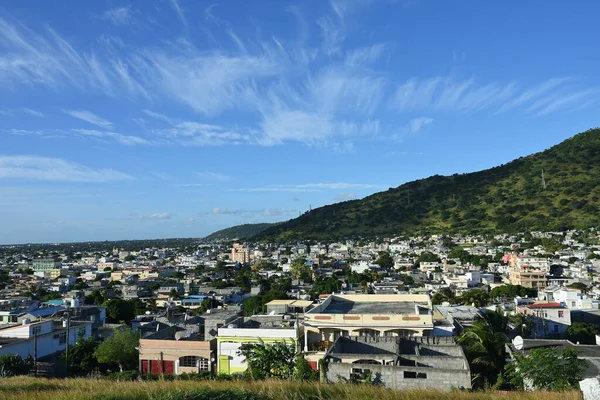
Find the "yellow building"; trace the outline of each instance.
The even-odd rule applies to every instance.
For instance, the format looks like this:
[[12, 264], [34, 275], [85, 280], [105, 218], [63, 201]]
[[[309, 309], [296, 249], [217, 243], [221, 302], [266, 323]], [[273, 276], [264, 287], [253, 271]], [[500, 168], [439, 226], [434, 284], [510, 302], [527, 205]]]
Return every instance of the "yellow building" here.
[[430, 336], [433, 330], [433, 322], [432, 307], [429, 295], [400, 295], [354, 294], [352, 295], [331, 295], [322, 303], [306, 313], [304, 323], [305, 330], [304, 341], [304, 350], [309, 352], [309, 344], [313, 347], [322, 347], [324, 343], [331, 343], [341, 336], [347, 337], [354, 336]]
[[299, 331], [296, 325], [296, 321], [286, 320], [281, 316], [254, 316], [250, 318], [240, 327], [236, 324], [231, 324], [226, 327], [218, 328], [217, 344], [218, 372], [224, 374], [243, 373], [247, 368], [247, 364], [244, 356], [239, 353], [241, 346], [248, 343], [264, 343], [271, 344], [277, 342], [283, 342], [297, 349]]

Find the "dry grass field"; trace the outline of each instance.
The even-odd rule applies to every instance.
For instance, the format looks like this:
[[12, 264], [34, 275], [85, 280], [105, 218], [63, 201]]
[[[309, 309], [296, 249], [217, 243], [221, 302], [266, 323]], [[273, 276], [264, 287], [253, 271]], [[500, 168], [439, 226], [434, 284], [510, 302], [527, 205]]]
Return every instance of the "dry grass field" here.
[[151, 381], [118, 382], [103, 380], [78, 378], [60, 380], [29, 377], [14, 377], [12, 378], [0, 378], [0, 399], [9, 400], [49, 399], [54, 400], [81, 400], [85, 399], [104, 400], [131, 400], [135, 399], [162, 400], [317, 400], [321, 399], [358, 400], [411, 400], [415, 399], [436, 400], [486, 400], [490, 399], [525, 400], [579, 400], [583, 397], [577, 391], [557, 393], [551, 392], [462, 392], [458, 391], [446, 392], [431, 390], [407, 390], [401, 391], [363, 385], [303, 383], [280, 381]]

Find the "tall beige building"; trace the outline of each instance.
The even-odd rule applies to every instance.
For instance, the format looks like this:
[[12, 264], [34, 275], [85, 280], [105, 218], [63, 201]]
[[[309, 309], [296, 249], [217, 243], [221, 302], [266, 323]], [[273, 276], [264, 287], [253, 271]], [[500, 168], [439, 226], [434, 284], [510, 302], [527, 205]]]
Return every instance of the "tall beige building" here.
[[250, 247], [246, 243], [242, 244], [234, 243], [231, 252], [231, 260], [236, 262], [245, 263], [250, 262]]

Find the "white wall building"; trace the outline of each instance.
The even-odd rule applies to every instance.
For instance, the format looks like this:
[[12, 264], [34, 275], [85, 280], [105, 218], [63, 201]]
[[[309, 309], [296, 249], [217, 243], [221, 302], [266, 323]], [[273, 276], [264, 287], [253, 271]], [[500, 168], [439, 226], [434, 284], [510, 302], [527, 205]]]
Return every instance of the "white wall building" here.
[[[23, 359], [29, 355], [33, 356], [37, 345], [37, 359], [66, 350], [67, 334], [66, 322], [56, 321], [51, 320], [31, 323], [26, 320], [23, 324], [0, 329], [0, 356], [8, 354], [19, 354]], [[71, 321], [68, 338], [70, 346], [75, 345], [80, 333], [86, 338], [92, 336], [92, 322], [75, 322]]]

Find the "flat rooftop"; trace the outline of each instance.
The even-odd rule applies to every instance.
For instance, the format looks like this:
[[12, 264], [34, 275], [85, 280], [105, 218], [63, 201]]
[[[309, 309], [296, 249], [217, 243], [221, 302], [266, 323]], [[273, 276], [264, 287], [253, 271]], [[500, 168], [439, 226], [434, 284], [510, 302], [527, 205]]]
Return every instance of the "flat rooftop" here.
[[369, 301], [354, 302], [349, 300], [341, 300], [334, 298], [328, 306], [318, 313], [325, 314], [415, 314], [415, 306], [418, 305], [427, 308], [428, 304], [423, 302], [409, 302], [403, 301], [393, 302], [389, 301], [385, 302]]

